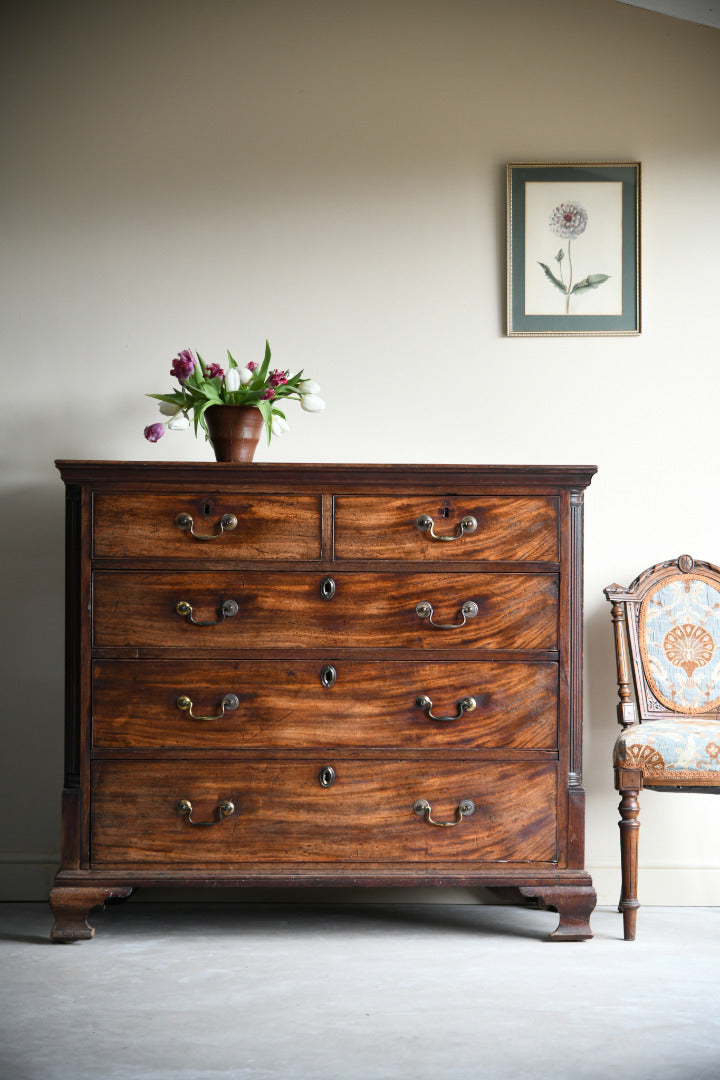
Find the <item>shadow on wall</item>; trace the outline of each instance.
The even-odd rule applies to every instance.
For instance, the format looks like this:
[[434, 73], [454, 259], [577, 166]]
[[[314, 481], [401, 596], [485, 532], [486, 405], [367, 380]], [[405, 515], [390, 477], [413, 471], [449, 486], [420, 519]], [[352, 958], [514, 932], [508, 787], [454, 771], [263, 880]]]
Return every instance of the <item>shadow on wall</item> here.
[[3, 615], [0, 644], [3, 661], [3, 708], [0, 714], [0, 727], [5, 765], [0, 792], [0, 811], [3, 821], [12, 823], [0, 842], [3, 850], [22, 853], [55, 852], [59, 847], [59, 813], [63, 771], [64, 660], [64, 496], [62, 485], [47, 482], [5, 487], [1, 500], [5, 509], [2, 541], [3, 579]]

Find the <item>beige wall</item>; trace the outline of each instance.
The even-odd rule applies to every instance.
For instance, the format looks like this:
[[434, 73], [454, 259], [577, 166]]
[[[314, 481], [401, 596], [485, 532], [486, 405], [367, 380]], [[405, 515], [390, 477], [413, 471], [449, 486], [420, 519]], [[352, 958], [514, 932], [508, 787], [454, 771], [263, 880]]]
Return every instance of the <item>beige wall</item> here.
[[[720, 562], [715, 443], [720, 208], [718, 110], [720, 33], [605, 0], [357, 0], [20, 4], [3, 42], [2, 299], [2, 487], [4, 566], [0, 872], [6, 897], [41, 896], [57, 858], [62, 757], [63, 500], [54, 457], [208, 459], [208, 450], [184, 432], [150, 448], [140, 434], [156, 413], [145, 393], [169, 388], [169, 360], [180, 347], [198, 347], [208, 359], [222, 359], [226, 345], [244, 359], [259, 359], [267, 335], [280, 366], [304, 367], [322, 384], [329, 408], [324, 416], [291, 415], [292, 432], [258, 456], [272, 460], [596, 463], [600, 471], [587, 495], [586, 596], [586, 712], [587, 858], [604, 903], [617, 896], [617, 815], [609, 762], [615, 731], [614, 663], [603, 586], [682, 551]], [[508, 339], [503, 336], [504, 248], [504, 164], [510, 160], [642, 160], [644, 329], [639, 339]], [[704, 838], [720, 830], [720, 798], [644, 795], [641, 897], [648, 902], [720, 903], [720, 851]]]

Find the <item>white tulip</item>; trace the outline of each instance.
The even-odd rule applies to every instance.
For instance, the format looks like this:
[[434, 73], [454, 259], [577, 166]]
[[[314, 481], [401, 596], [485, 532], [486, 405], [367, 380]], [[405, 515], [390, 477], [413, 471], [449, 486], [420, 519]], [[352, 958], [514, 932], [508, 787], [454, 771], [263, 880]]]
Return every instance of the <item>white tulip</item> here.
[[316, 395], [320, 393], [321, 387], [318, 383], [311, 379], [304, 379], [299, 383], [299, 388], [302, 395]]
[[289, 423], [282, 417], [275, 415], [272, 419], [271, 429], [274, 436], [280, 437], [289, 430]]
[[231, 393], [239, 390], [241, 384], [240, 371], [236, 368], [229, 368], [225, 375], [224, 381], [226, 390]]
[[180, 412], [179, 414], [170, 420], [167, 425], [169, 430], [183, 430], [189, 428], [190, 424], [189, 418]]
[[326, 406], [326, 404], [324, 400], [315, 394], [312, 393], [302, 394], [301, 401], [301, 406], [305, 411], [312, 412], [320, 412], [324, 410]]
[[164, 402], [160, 402], [159, 406], [159, 410], [162, 415], [169, 416], [175, 416], [179, 409], [177, 405], [169, 403]]
[[253, 373], [248, 367], [244, 367], [239, 370], [239, 376], [241, 384], [245, 385], [249, 383], [253, 377]]

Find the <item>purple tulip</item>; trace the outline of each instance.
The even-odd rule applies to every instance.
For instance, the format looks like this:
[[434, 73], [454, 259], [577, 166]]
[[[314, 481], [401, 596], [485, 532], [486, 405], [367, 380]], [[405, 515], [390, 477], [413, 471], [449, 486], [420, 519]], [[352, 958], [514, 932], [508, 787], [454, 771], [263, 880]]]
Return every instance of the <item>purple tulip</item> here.
[[156, 443], [163, 436], [165, 429], [164, 424], [157, 422], [145, 427], [144, 432], [144, 436], [149, 442]]
[[193, 372], [195, 368], [196, 361], [191, 351], [187, 349], [181, 351], [173, 361], [170, 373], [182, 384], [186, 381]]
[[211, 363], [206, 369], [206, 374], [208, 378], [216, 378], [214, 377], [222, 378], [224, 375], [224, 369], [216, 363]]

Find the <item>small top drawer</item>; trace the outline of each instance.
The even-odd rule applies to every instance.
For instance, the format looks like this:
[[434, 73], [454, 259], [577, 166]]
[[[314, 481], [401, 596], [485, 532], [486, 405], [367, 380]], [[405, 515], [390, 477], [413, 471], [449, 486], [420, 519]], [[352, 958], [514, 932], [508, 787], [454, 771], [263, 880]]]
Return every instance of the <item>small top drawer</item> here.
[[335, 559], [380, 559], [410, 561], [437, 560], [454, 560], [559, 561], [558, 500], [552, 497], [424, 496], [371, 497], [350, 495], [336, 497], [334, 501]]
[[97, 493], [94, 499], [93, 534], [93, 555], [100, 558], [184, 557], [195, 558], [202, 552], [203, 557], [225, 560], [255, 560], [259, 559], [312, 560], [319, 558], [321, 546], [321, 504], [318, 496], [223, 494], [188, 495]]

